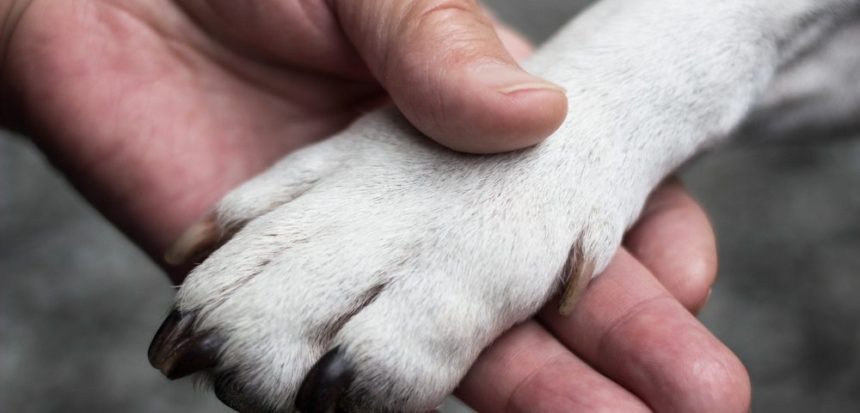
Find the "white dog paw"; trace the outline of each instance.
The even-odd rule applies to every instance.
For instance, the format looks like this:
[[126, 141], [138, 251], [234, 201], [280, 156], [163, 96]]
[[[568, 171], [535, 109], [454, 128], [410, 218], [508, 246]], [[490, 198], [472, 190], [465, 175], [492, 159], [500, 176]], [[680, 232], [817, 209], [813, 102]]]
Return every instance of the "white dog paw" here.
[[230, 238], [191, 273], [179, 292], [176, 307], [157, 334], [149, 353], [152, 363], [172, 379], [200, 371], [213, 380], [217, 396], [239, 411], [325, 412], [335, 407], [348, 411], [431, 411], [456, 385], [483, 348], [507, 328], [537, 311], [571, 274], [587, 282], [592, 271], [602, 269], [616, 249], [627, 221], [606, 182], [591, 182], [588, 177], [554, 176], [559, 158], [539, 148], [510, 155], [487, 157], [455, 154], [425, 140], [393, 112], [372, 114], [330, 141], [292, 155], [224, 198], [208, 226]]
[[344, 163], [354, 148], [350, 147], [350, 143], [342, 139], [330, 139], [295, 152], [283, 158], [266, 171], [246, 182], [226, 195], [218, 204], [215, 210], [188, 229], [165, 255], [165, 260], [171, 264], [191, 263], [205, 256], [231, 237], [247, 223], [295, 199]]

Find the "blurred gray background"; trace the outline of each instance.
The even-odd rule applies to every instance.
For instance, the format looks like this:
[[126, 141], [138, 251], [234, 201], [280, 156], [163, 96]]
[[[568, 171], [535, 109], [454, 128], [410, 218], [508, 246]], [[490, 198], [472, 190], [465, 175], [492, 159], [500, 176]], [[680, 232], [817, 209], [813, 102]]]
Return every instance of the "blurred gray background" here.
[[[840, 141], [821, 146], [762, 147], [725, 149], [696, 162], [684, 174], [685, 182], [710, 213], [718, 235], [721, 258], [720, 276], [711, 303], [700, 318], [745, 361], [753, 379], [755, 412], [847, 412], [860, 408], [860, 205], [860, 141]], [[189, 382], [170, 383], [147, 365], [145, 354], [148, 343], [170, 304], [173, 291], [158, 269], [86, 204], [26, 141], [0, 135], [0, 318], [0, 412], [227, 412], [210, 394], [194, 390]], [[488, 2], [501, 17], [539, 42], [580, 7], [581, 1], [522, 2], [499, 0]]]

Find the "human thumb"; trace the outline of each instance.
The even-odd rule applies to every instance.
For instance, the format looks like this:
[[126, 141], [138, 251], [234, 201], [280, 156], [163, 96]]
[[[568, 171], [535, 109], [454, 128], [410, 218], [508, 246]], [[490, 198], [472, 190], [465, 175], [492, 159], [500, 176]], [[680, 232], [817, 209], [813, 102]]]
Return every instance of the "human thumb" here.
[[567, 100], [561, 87], [525, 72], [508, 52], [498, 37], [492, 21], [475, 0], [331, 0], [344, 31], [378, 81], [385, 87], [395, 104], [415, 127], [440, 143], [456, 150], [477, 153], [491, 153], [518, 149], [536, 144], [551, 134], [561, 123], [567, 112]]

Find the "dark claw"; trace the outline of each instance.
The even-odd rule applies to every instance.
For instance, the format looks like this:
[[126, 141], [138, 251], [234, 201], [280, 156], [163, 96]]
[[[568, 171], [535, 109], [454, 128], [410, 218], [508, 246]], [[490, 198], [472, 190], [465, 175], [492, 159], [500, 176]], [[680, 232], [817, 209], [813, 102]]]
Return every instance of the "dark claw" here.
[[225, 374], [217, 377], [213, 386], [214, 393], [219, 400], [227, 406], [237, 411], [241, 411], [245, 407], [241, 397], [241, 391], [237, 388], [232, 374]]
[[339, 347], [335, 347], [318, 360], [305, 377], [299, 389], [295, 403], [296, 409], [303, 413], [328, 413], [336, 409], [340, 400], [349, 388], [354, 377], [354, 373], [352, 367]]
[[190, 325], [188, 317], [183, 317], [179, 311], [174, 309], [165, 319], [157, 331], [148, 349], [148, 358], [152, 366], [158, 368], [164, 361], [166, 355], [163, 350], [167, 342], [174, 341], [175, 337]]
[[171, 380], [183, 377], [214, 366], [217, 361], [217, 355], [223, 342], [222, 338], [211, 332], [194, 333], [193, 326], [195, 317], [194, 313], [184, 313], [174, 310], [167, 317], [157, 332], [149, 348], [148, 354], [150, 363]]
[[254, 412], [258, 413], [269, 412], [275, 412], [276, 410], [272, 408], [265, 407], [255, 401], [254, 397], [244, 391], [243, 387], [238, 384], [233, 374], [229, 373], [218, 375], [214, 383], [214, 393], [219, 400], [227, 406], [239, 412]]

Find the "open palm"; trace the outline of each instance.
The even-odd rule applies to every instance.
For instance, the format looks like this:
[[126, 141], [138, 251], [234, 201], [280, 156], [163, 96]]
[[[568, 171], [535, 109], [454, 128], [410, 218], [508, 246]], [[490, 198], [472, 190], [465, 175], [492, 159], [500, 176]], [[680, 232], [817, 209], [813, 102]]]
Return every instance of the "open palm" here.
[[[368, 77], [334, 25], [319, 28], [332, 33], [313, 33], [328, 44], [292, 44], [277, 39], [243, 38], [225, 32], [208, 32], [196, 18], [217, 20], [217, 9], [208, 9], [202, 4], [185, 5], [164, 0], [54, 2], [49, 0], [33, 0], [19, 21], [8, 48], [5, 68], [9, 86], [26, 107], [26, 128], [61, 167], [70, 171], [75, 184], [110, 218], [153, 253], [160, 251], [186, 226], [227, 191], [291, 150], [335, 132], [359, 114], [361, 109], [382, 97], [381, 88]], [[289, 52], [300, 48], [329, 57], [301, 65], [291, 59], [303, 56]], [[242, 28], [243, 22], [233, 18], [232, 24]]]

